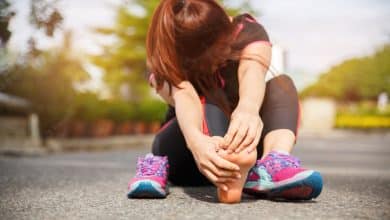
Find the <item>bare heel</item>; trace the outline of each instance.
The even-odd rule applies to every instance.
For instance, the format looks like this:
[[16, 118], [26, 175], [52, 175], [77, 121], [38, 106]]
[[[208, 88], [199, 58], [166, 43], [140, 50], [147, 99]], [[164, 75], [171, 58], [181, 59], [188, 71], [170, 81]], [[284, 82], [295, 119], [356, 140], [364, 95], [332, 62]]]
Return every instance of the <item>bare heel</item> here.
[[218, 188], [217, 192], [218, 194], [219, 201], [223, 203], [239, 203], [241, 200], [242, 192], [248, 173], [250, 168], [253, 167], [256, 161], [257, 154], [256, 150], [250, 153], [243, 151], [238, 154], [234, 153], [228, 154], [224, 151], [220, 151], [219, 155], [226, 159], [240, 166], [240, 170], [241, 178], [236, 180], [237, 181], [230, 182], [226, 184], [228, 187], [228, 191], [224, 191]]

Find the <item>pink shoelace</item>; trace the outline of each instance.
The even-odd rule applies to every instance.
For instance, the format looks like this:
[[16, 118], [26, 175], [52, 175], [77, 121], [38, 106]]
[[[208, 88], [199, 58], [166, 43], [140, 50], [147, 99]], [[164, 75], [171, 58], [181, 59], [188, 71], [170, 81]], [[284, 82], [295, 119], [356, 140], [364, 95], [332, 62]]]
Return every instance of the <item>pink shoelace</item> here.
[[264, 159], [257, 162], [258, 167], [259, 166], [263, 166], [268, 172], [271, 176], [283, 169], [289, 167], [298, 168], [302, 165], [299, 159], [293, 156], [279, 153], [274, 151], [270, 153], [264, 158]]
[[148, 154], [144, 157], [140, 157], [138, 160], [137, 165], [137, 171], [136, 176], [138, 177], [157, 176], [165, 178], [167, 173], [168, 164], [167, 157], [155, 156], [152, 154]]

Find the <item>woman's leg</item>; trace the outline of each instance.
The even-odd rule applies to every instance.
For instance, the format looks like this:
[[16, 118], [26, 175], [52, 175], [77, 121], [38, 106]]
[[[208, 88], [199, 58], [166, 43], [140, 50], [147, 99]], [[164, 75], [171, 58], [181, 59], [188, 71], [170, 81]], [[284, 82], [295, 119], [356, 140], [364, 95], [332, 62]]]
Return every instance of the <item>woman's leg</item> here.
[[256, 166], [250, 171], [248, 179], [245, 186], [245, 192], [250, 193], [265, 195], [270, 198], [274, 198], [307, 200], [315, 198], [321, 193], [322, 187], [322, 178], [319, 172], [302, 168], [298, 159], [289, 154], [295, 143], [299, 118], [299, 105], [297, 92], [291, 79], [287, 75], [282, 75], [273, 79], [268, 82], [264, 102], [261, 111], [261, 117], [264, 123], [264, 127], [262, 135], [262, 140], [259, 145], [259, 152], [264, 153], [257, 155], [263, 159], [258, 161]]
[[[234, 153], [229, 155], [225, 150], [221, 150], [217, 153], [222, 157], [240, 166], [240, 170], [241, 178], [227, 183], [228, 191], [224, 191], [220, 189], [217, 189], [218, 197], [220, 202], [227, 203], [235, 203], [240, 202], [243, 188], [250, 168], [252, 168], [256, 161], [257, 152], [253, 151], [249, 155], [245, 150], [238, 154]], [[205, 125], [207, 126], [208, 135], [213, 136], [218, 136], [222, 137], [226, 134], [229, 124], [229, 120], [219, 107], [215, 105], [207, 102], [204, 106], [204, 111], [205, 113], [204, 117], [206, 121]]]
[[[157, 134], [153, 143], [153, 152], [155, 155], [168, 156], [169, 168], [169, 180], [176, 185], [189, 185], [193, 186], [202, 185], [212, 185], [198, 170], [191, 152], [187, 148], [184, 138], [175, 117], [174, 117], [168, 121]], [[249, 154], [244, 151], [239, 154], [226, 154], [226, 152], [220, 151], [219, 154], [226, 159], [239, 165], [241, 169], [241, 179], [227, 184], [229, 189], [229, 192], [218, 191], [220, 201], [227, 203], [240, 202], [243, 187], [249, 170], [254, 164], [256, 160], [256, 150]], [[225, 114], [216, 105], [202, 101], [204, 113], [204, 134], [211, 136], [218, 136], [223, 137], [227, 131], [229, 122]]]
[[295, 143], [299, 122], [300, 112], [299, 101], [297, 91], [291, 78], [286, 75], [281, 75], [274, 78], [267, 82], [265, 97], [260, 113], [262, 119], [264, 124], [264, 128], [262, 134], [262, 138], [259, 144], [258, 149], [258, 158], [264, 158], [267, 154], [273, 150], [283, 152], [290, 153]]
[[167, 121], [156, 135], [152, 145], [152, 154], [160, 156], [168, 156], [169, 170], [168, 180], [176, 185], [192, 186], [203, 185], [210, 185], [211, 183], [200, 172], [197, 167], [191, 152], [187, 147], [184, 137], [181, 131], [178, 122], [175, 116]]

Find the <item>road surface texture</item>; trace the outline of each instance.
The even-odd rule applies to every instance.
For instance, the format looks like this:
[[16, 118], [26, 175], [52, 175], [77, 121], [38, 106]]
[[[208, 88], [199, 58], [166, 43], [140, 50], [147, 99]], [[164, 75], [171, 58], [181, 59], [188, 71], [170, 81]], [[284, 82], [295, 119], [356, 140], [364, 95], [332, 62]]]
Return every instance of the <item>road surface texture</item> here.
[[324, 177], [324, 190], [318, 199], [308, 202], [282, 202], [263, 200], [245, 196], [242, 203], [233, 205], [220, 204], [216, 202], [214, 187], [188, 188], [171, 186], [170, 195], [165, 199], [127, 199], [126, 190], [128, 179], [134, 175], [137, 157], [148, 152], [148, 148], [142, 147], [127, 150], [108, 152], [57, 154], [48, 156], [21, 158], [0, 156], [0, 219], [165, 219], [354, 219], [390, 219], [390, 135], [368, 135], [357, 134], [344, 137], [335, 136], [329, 137], [301, 137], [293, 153], [300, 157], [306, 167], [320, 170]]

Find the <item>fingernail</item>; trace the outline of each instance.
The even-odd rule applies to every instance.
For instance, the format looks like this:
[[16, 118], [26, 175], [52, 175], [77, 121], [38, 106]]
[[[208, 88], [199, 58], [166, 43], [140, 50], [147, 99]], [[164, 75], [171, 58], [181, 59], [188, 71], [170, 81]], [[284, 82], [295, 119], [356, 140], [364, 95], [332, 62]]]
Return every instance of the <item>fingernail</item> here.
[[240, 179], [241, 177], [241, 175], [239, 173], [236, 177], [238, 178], [236, 179]]
[[223, 186], [223, 190], [225, 191], [229, 191], [228, 190], [227, 186]]

